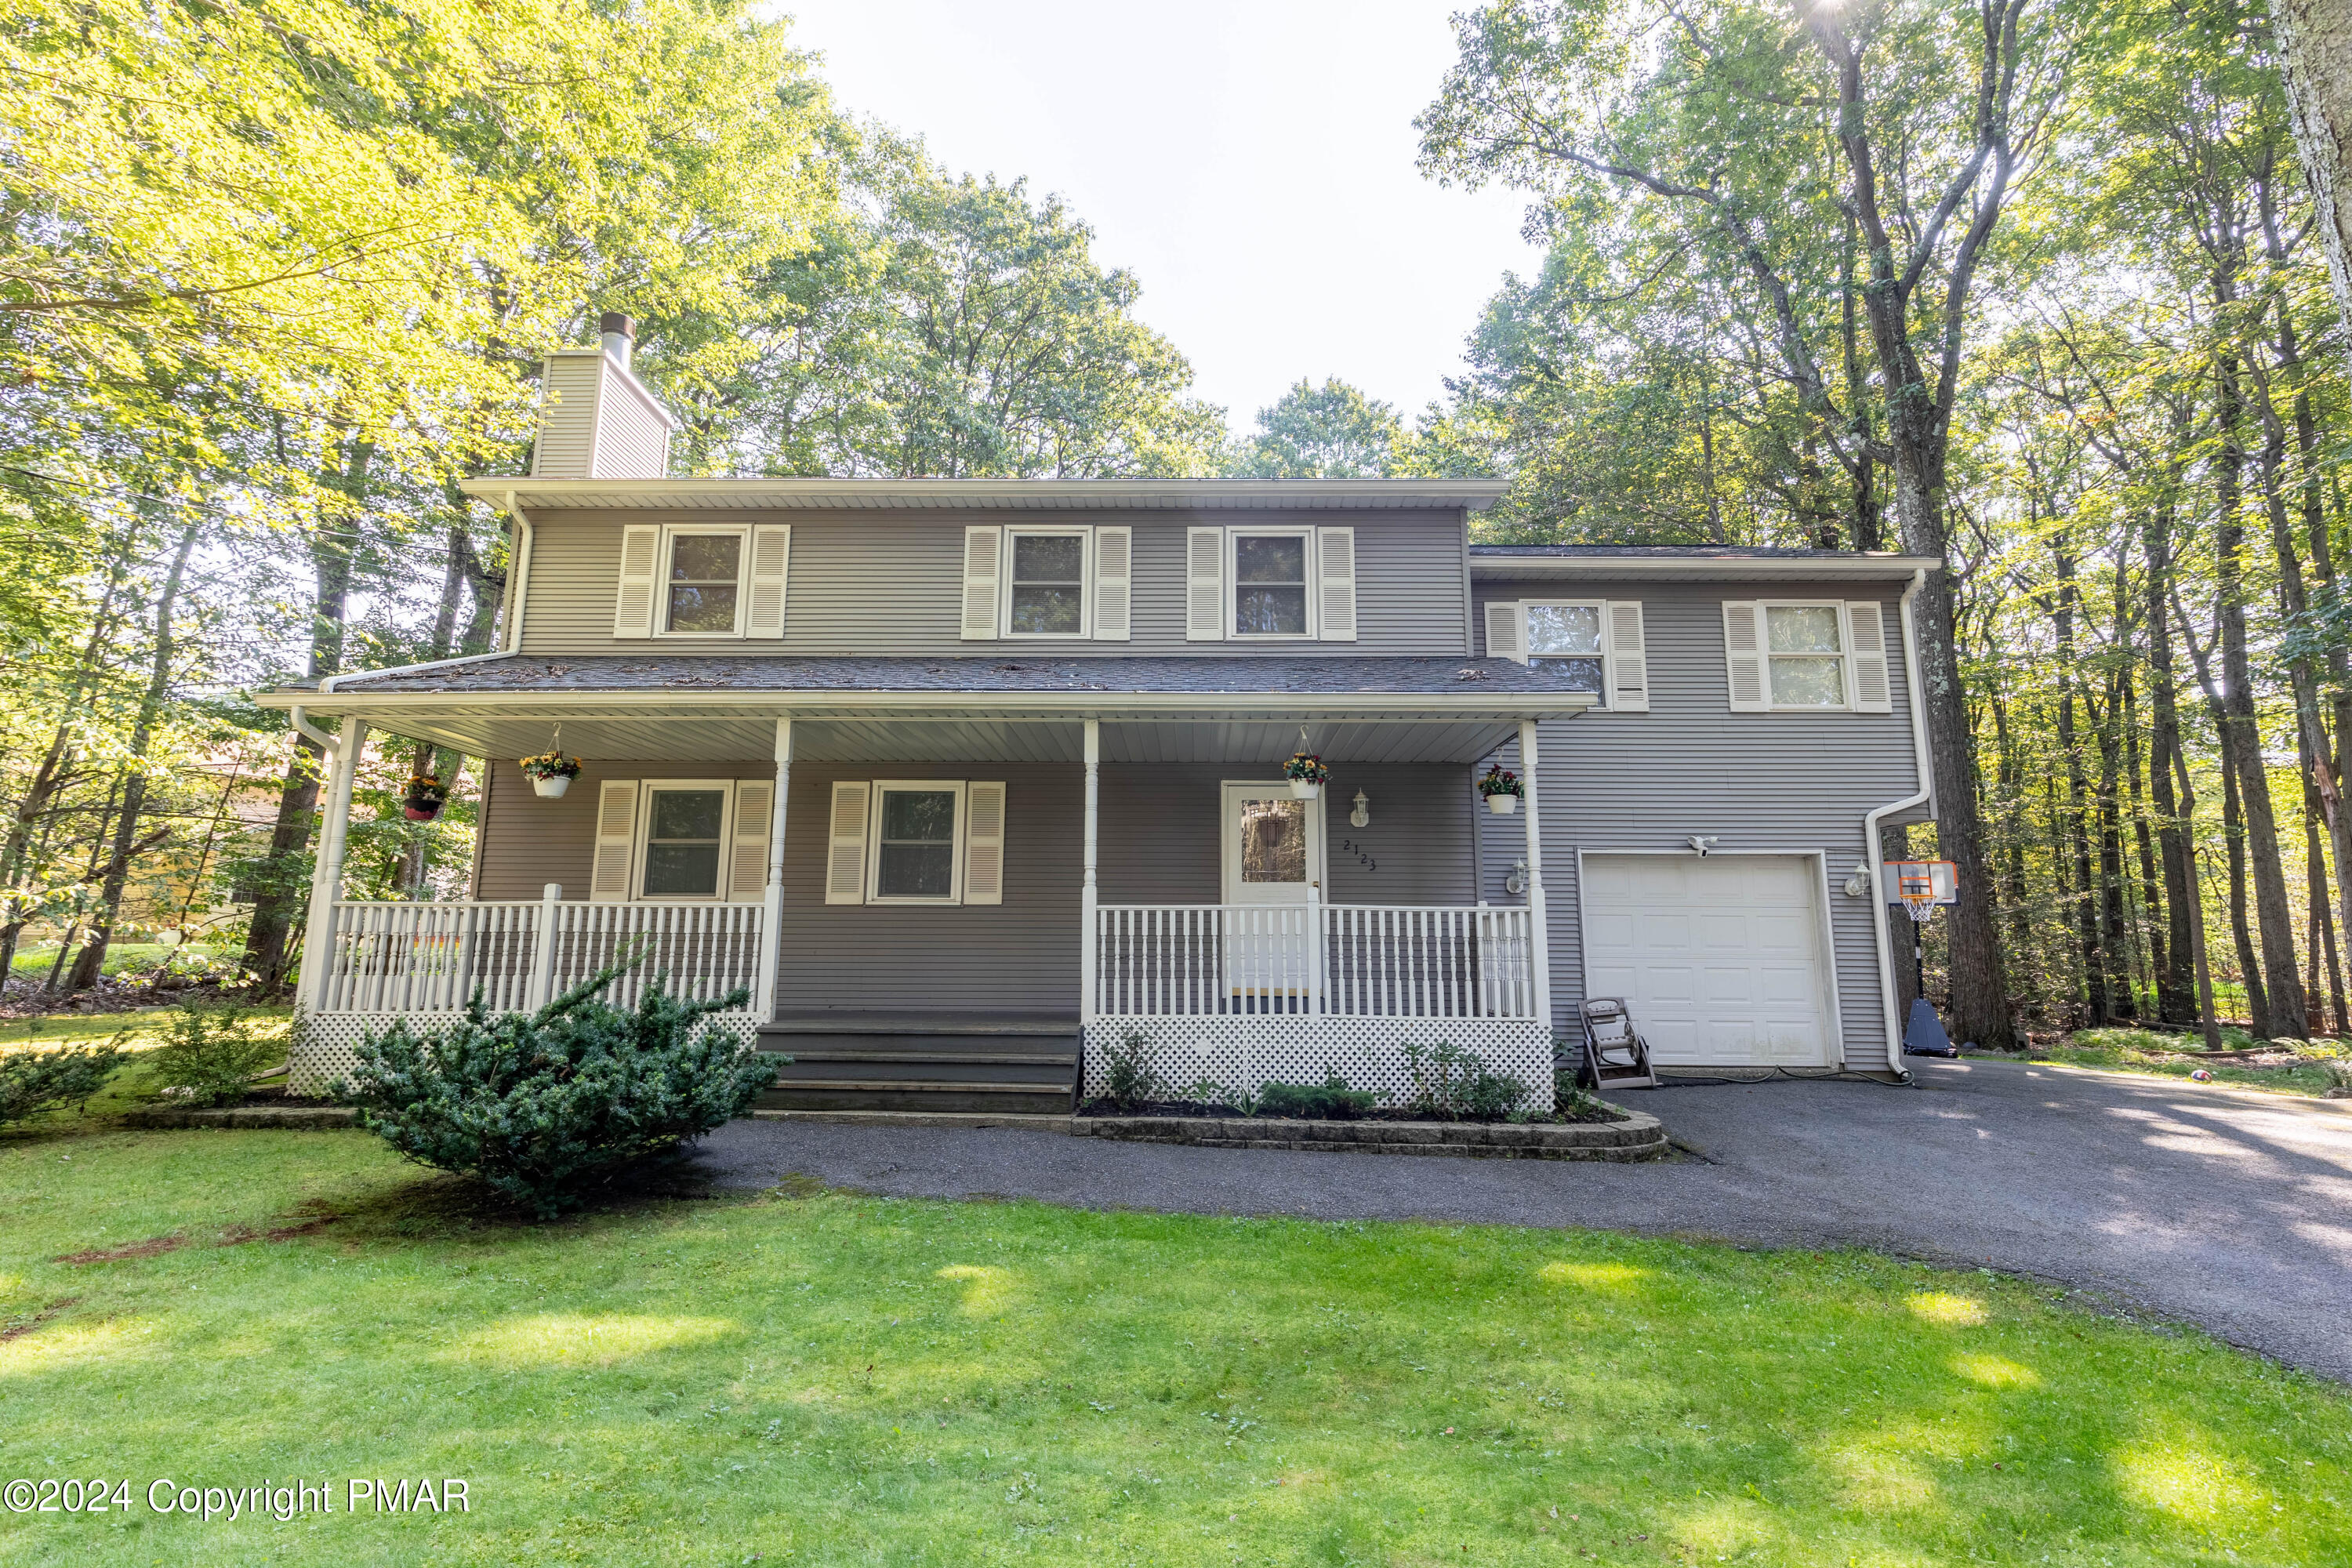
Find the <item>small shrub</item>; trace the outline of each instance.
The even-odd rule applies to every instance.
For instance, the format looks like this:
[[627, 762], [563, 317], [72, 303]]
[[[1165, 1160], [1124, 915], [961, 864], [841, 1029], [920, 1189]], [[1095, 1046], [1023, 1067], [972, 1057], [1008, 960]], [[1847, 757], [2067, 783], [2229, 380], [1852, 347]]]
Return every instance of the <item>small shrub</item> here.
[[1580, 1081], [1578, 1068], [1570, 1067], [1556, 1069], [1554, 1081], [1555, 1114], [1566, 1121], [1597, 1121], [1610, 1119], [1609, 1110], [1597, 1095], [1586, 1089]]
[[532, 1014], [488, 1015], [478, 990], [460, 1021], [419, 1036], [400, 1022], [358, 1046], [358, 1074], [334, 1092], [360, 1105], [360, 1123], [421, 1164], [471, 1176], [542, 1220], [585, 1203], [589, 1191], [647, 1158], [674, 1150], [740, 1114], [773, 1079], [778, 1058], [748, 1054], [739, 1035], [701, 1020], [749, 1000], [742, 988], [714, 1001], [677, 1002], [656, 982], [630, 1013], [594, 999], [626, 966], [603, 971]]
[[102, 1046], [13, 1053], [0, 1057], [0, 1125], [24, 1121], [42, 1111], [84, 1101], [99, 1089], [121, 1061], [124, 1053], [116, 1043]]
[[184, 1003], [173, 1009], [173, 1016], [167, 1027], [167, 1043], [150, 1057], [152, 1077], [167, 1094], [203, 1107], [230, 1104], [242, 1097], [257, 1075], [285, 1059], [286, 1048], [283, 1044], [255, 1036], [249, 1025], [252, 1009], [234, 1003], [212, 1005]]
[[1261, 1116], [1337, 1121], [1359, 1120], [1372, 1111], [1377, 1100], [1373, 1092], [1352, 1090], [1335, 1070], [1328, 1070], [1324, 1084], [1305, 1086], [1272, 1082], [1265, 1084], [1260, 1090], [1255, 1113]]
[[1118, 1046], [1106, 1047], [1104, 1067], [1106, 1097], [1122, 1110], [1131, 1110], [1147, 1102], [1170, 1098], [1169, 1087], [1151, 1063], [1152, 1044], [1149, 1037], [1139, 1032], [1129, 1032]]
[[1412, 1044], [1405, 1047], [1409, 1069], [1414, 1087], [1413, 1108], [1441, 1120], [1502, 1121], [1531, 1097], [1529, 1087], [1514, 1076], [1493, 1073], [1481, 1055], [1455, 1047], [1448, 1041], [1430, 1048]]

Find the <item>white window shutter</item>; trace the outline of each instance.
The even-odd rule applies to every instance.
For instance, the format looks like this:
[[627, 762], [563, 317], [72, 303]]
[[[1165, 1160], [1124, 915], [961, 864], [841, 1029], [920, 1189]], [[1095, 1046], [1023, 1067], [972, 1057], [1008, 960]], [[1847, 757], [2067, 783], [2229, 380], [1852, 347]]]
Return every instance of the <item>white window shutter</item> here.
[[1612, 601], [1603, 604], [1603, 619], [1609, 652], [1606, 667], [1609, 676], [1606, 700], [1612, 711], [1647, 711], [1650, 704], [1643, 609], [1640, 601]]
[[1129, 641], [1131, 637], [1132, 562], [1132, 528], [1128, 526], [1100, 526], [1094, 530], [1094, 637], [1099, 640]]
[[1194, 527], [1188, 529], [1186, 640], [1223, 640], [1228, 616], [1223, 583], [1224, 530], [1215, 527]]
[[630, 898], [639, 784], [637, 780], [605, 780], [599, 785], [598, 812], [590, 896], [599, 901], [625, 901]]
[[1726, 601], [1722, 604], [1730, 711], [1769, 711], [1764, 653], [1761, 639], [1763, 606], [1756, 602]]
[[735, 810], [730, 863], [728, 898], [734, 901], [756, 901], [764, 898], [767, 881], [768, 851], [775, 786], [772, 780], [740, 780], [735, 789]]
[[777, 638], [783, 636], [788, 580], [791, 524], [754, 526], [750, 544], [751, 563], [746, 637], [757, 638]]
[[967, 787], [966, 865], [963, 884], [963, 902], [969, 905], [1002, 905], [1003, 894], [1006, 807], [1006, 784], [1003, 782], [972, 781]]
[[836, 781], [833, 786], [829, 825], [825, 902], [830, 905], [864, 903], [868, 819], [872, 790], [868, 781]]
[[1349, 642], [1357, 640], [1355, 530], [1351, 527], [1323, 527], [1318, 529], [1318, 570], [1320, 585], [1318, 634], [1321, 640]]
[[1489, 600], [1484, 606], [1486, 657], [1527, 663], [1524, 608], [1519, 601]]
[[1894, 710], [1882, 605], [1876, 602], [1853, 602], [1846, 605], [1851, 636], [1852, 692], [1855, 711], [1890, 714]]
[[654, 630], [662, 529], [656, 525], [629, 525], [625, 528], [613, 636], [616, 638], [647, 638]]
[[965, 528], [961, 634], [963, 640], [991, 640], [998, 637], [1003, 528], [992, 525], [977, 525]]

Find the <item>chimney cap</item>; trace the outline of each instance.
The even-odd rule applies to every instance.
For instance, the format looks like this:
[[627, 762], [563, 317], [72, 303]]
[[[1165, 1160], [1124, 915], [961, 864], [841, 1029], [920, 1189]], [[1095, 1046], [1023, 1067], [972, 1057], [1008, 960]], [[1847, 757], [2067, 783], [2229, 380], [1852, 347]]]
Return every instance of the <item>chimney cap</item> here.
[[632, 317], [617, 312], [604, 312], [600, 317], [598, 330], [600, 335], [619, 335], [634, 341], [635, 334], [635, 324]]

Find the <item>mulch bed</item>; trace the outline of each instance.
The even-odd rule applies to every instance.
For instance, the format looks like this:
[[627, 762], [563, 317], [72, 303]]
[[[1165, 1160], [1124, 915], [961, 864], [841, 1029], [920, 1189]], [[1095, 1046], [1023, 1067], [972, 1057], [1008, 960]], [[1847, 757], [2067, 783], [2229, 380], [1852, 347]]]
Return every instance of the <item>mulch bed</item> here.
[[[1605, 1106], [1591, 1113], [1548, 1112], [1514, 1121], [1510, 1118], [1477, 1119], [1444, 1116], [1412, 1108], [1377, 1108], [1358, 1117], [1327, 1118], [1323, 1120], [1473, 1125], [1517, 1124], [1521, 1125], [1605, 1124], [1621, 1122], [1626, 1118]], [[1248, 1119], [1248, 1112], [1227, 1104], [1185, 1100], [1140, 1101], [1124, 1104], [1099, 1097], [1082, 1105], [1076, 1114], [1082, 1117]]]

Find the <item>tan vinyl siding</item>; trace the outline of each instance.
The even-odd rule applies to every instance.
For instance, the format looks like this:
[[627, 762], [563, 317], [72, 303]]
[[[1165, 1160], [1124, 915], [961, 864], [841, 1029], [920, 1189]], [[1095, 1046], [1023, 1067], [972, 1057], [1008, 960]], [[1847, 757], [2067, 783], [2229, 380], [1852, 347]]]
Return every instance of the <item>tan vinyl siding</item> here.
[[[1572, 1028], [1583, 995], [1576, 851], [1675, 850], [1691, 835], [1720, 835], [1720, 850], [1826, 850], [1836, 983], [1847, 1061], [1864, 1068], [1883, 1067], [1886, 1051], [1870, 900], [1846, 898], [1840, 886], [1859, 858], [1878, 859], [1863, 843], [1863, 814], [1916, 788], [1897, 586], [1774, 584], [1770, 598], [1882, 603], [1895, 710], [1890, 713], [1730, 713], [1721, 606], [1724, 599], [1759, 596], [1753, 584], [1613, 584], [1584, 589], [1571, 582], [1476, 583], [1480, 618], [1489, 599], [1601, 597], [1642, 602], [1651, 708], [1644, 713], [1594, 712], [1543, 724], [1538, 781], [1556, 1022]], [[1495, 817], [1480, 813], [1482, 861], [1490, 900], [1523, 904], [1502, 887], [1514, 861], [1524, 856], [1524, 816]], [[1516, 743], [1499, 753], [1506, 766], [1517, 767]], [[1893, 820], [1925, 821], [1925, 807]]]
[[596, 445], [596, 476], [609, 478], [666, 478], [670, 432], [666, 419], [643, 394], [629, 385], [621, 372], [607, 361]]
[[[1245, 521], [1237, 512], [1056, 513], [1054, 521], [1113, 523], [1133, 529], [1132, 635], [1124, 642], [966, 641], [961, 637], [966, 526], [1003, 522], [1003, 515], [940, 510], [888, 514], [809, 512], [728, 516], [725, 521], [791, 521], [794, 529], [784, 637], [759, 642], [759, 651], [803, 655], [1006, 656], [1034, 649], [1042, 656], [1230, 655], [1242, 658], [1320, 647], [1333, 656], [1465, 655], [1460, 523], [1454, 511], [1318, 513], [1315, 522], [1355, 529], [1358, 639], [1349, 643], [1206, 643], [1184, 639], [1185, 536], [1189, 525]], [[645, 643], [616, 642], [612, 634], [624, 522], [716, 521], [717, 513], [603, 513], [551, 510], [533, 515], [535, 541], [521, 651], [530, 656], [644, 651]], [[1269, 513], [1268, 524], [1295, 525], [1291, 514]]]
[[603, 363], [601, 354], [561, 354], [550, 357], [545, 365], [540, 434], [532, 454], [532, 478], [582, 478], [593, 474], [597, 425], [597, 403]]

